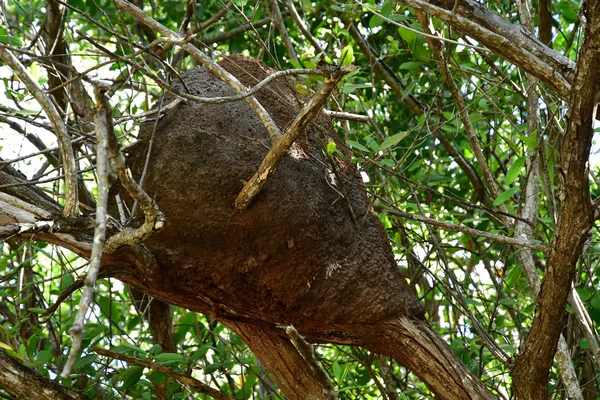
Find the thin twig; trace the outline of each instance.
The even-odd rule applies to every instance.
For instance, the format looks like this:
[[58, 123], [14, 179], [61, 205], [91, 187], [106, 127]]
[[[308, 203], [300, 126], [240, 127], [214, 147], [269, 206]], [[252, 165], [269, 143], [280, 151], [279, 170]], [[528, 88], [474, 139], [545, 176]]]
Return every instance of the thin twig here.
[[70, 375], [73, 366], [81, 350], [85, 319], [88, 310], [93, 299], [93, 294], [97, 276], [100, 268], [106, 232], [107, 209], [109, 180], [109, 167], [108, 162], [109, 154], [109, 123], [112, 127], [109, 111], [102, 100], [103, 96], [99, 88], [95, 86], [95, 92], [97, 103], [97, 108], [95, 118], [95, 123], [97, 146], [97, 161], [96, 172], [98, 179], [98, 200], [96, 206], [96, 222], [88, 273], [84, 282], [84, 287], [75, 321], [69, 331], [72, 337], [72, 344], [69, 357], [61, 373], [61, 377], [66, 378]]
[[463, 226], [426, 217], [400, 211], [396, 210], [387, 210], [384, 212], [397, 216], [408, 219], [439, 227], [451, 232], [457, 231], [477, 237], [482, 237], [500, 243], [513, 246], [527, 248], [535, 250], [539, 250], [546, 252], [550, 250], [550, 247], [546, 245], [532, 243], [509, 237], [499, 235]]
[[206, 394], [217, 400], [236, 400], [236, 398], [213, 388], [203, 383], [189, 375], [177, 372], [167, 367], [147, 360], [143, 360], [138, 358], [125, 355], [117, 352], [111, 351], [97, 347], [93, 347], [92, 350], [96, 353], [103, 356], [127, 362], [129, 364], [135, 365], [153, 370], [162, 373], [175, 379], [182, 384], [194, 389], [199, 392]]
[[0, 57], [12, 70], [15, 74], [25, 85], [32, 95], [40, 105], [50, 120], [57, 138], [63, 162], [63, 167], [65, 171], [65, 203], [63, 211], [65, 217], [72, 218], [77, 216], [79, 206], [77, 184], [78, 180], [76, 163], [70, 137], [66, 126], [53, 102], [38, 83], [32, 78], [23, 65], [14, 55], [7, 50], [5, 46], [0, 44]]
[[160, 229], [164, 226], [165, 220], [163, 215], [154, 201], [133, 179], [130, 171], [127, 167], [125, 159], [119, 148], [118, 140], [114, 131], [111, 109], [105, 94], [109, 87], [103, 87], [98, 90], [97, 98], [101, 108], [105, 109], [107, 122], [106, 127], [108, 134], [108, 149], [113, 165], [122, 185], [132, 198], [139, 203], [145, 217], [144, 223], [138, 228], [133, 230], [129, 229], [124, 230], [113, 236], [108, 240], [104, 249], [107, 254], [111, 254], [120, 247], [126, 245], [131, 245], [140, 243], [147, 239], [152, 233]]
[[[181, 43], [181, 48], [187, 52], [199, 62], [208, 70], [225, 82], [237, 93], [243, 93], [246, 89], [236, 78], [220, 66], [209, 57], [190, 43]], [[150, 17], [137, 7], [131, 3], [125, 0], [114, 0], [116, 5], [134, 17], [138, 21], [164, 36], [171, 37], [175, 40], [183, 40], [183, 37], [167, 28]], [[281, 137], [281, 133], [278, 127], [264, 108], [254, 97], [251, 96], [244, 99], [255, 112], [265, 127], [270, 136], [272, 143]]]
[[370, 123], [370, 117], [366, 115], [357, 114], [345, 112], [340, 112], [328, 110], [323, 110], [323, 113], [333, 119], [337, 119], [348, 120], [364, 123]]

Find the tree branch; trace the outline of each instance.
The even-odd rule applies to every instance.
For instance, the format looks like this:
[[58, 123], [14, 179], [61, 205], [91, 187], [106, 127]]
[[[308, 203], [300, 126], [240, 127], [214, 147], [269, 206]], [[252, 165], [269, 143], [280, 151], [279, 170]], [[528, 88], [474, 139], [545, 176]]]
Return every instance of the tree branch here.
[[549, 246], [541, 244], [536, 244], [513, 238], [494, 234], [472, 228], [467, 227], [422, 216], [395, 210], [385, 210], [386, 213], [404, 218], [413, 220], [434, 226], [440, 227], [451, 232], [462, 232], [477, 237], [482, 237], [500, 243], [513, 246], [526, 248], [536, 250], [540, 250], [546, 252], [550, 250]]
[[[183, 43], [179, 46], [191, 55], [209, 71], [225, 82], [237, 93], [243, 93], [246, 89], [235, 77], [222, 68], [209, 57], [190, 43]], [[141, 23], [149, 27], [164, 36], [170, 36], [178, 40], [184, 40], [182, 36], [172, 31], [148, 16], [142, 10], [125, 0], [114, 0], [116, 5], [131, 15]], [[281, 137], [281, 132], [270, 116], [258, 101], [253, 97], [249, 97], [245, 99], [248, 104], [255, 112], [264, 125], [270, 137], [273, 143]]]
[[23, 365], [16, 359], [7, 355], [3, 350], [0, 350], [0, 387], [4, 390], [20, 399], [29, 399], [33, 398], [41, 400], [54, 400], [58, 399], [75, 400], [88, 400], [89, 398], [85, 395], [63, 386], [56, 382], [44, 377]]
[[422, 0], [399, 0], [401, 3], [434, 16], [472, 37], [495, 53], [508, 60], [525, 71], [530, 73], [554, 89], [562, 98], [568, 98], [570, 87], [569, 78], [574, 64], [565, 57], [549, 49], [531, 37], [527, 36], [521, 28], [507, 22], [482, 6], [471, 0], [458, 0], [457, 7], [450, 6], [451, 10], [435, 6]]
[[97, 347], [91, 349], [96, 353], [103, 356], [124, 361], [130, 364], [147, 368], [162, 373], [175, 379], [182, 384], [194, 389], [199, 392], [206, 394], [217, 400], [236, 400], [236, 398], [213, 388], [192, 377], [192, 376], [177, 372], [165, 366], [149, 361], [129, 356]]
[[61, 117], [59, 112], [49, 97], [39, 85], [29, 74], [20, 61], [11, 53], [7, 50], [5, 46], [0, 44], [0, 57], [11, 69], [15, 74], [25, 85], [32, 95], [40, 105], [50, 120], [54, 129], [54, 132], [58, 140], [65, 173], [65, 203], [63, 211], [65, 217], [74, 218], [78, 215], [78, 196], [77, 185], [78, 181], [76, 161], [67, 128]]
[[327, 76], [322, 85], [300, 111], [283, 137], [275, 142], [252, 178], [248, 181], [235, 200], [235, 210], [242, 210], [246, 208], [252, 200], [260, 191], [283, 157], [304, 129], [319, 113], [327, 100], [343, 76], [355, 69], [353, 66], [343, 67], [327, 66], [322, 70], [327, 71]]
[[517, 357], [513, 372], [514, 386], [518, 399], [530, 399], [545, 398], [547, 394], [548, 375], [563, 325], [561, 321], [568, 295], [571, 289], [576, 269], [576, 264], [593, 223], [593, 211], [591, 205], [588, 178], [588, 163], [593, 133], [593, 121], [592, 116], [595, 105], [595, 86], [589, 82], [596, 82], [600, 60], [600, 2], [588, 3], [588, 18], [574, 81], [569, 96], [569, 111], [567, 115], [567, 127], [561, 151], [559, 177], [561, 184], [559, 195], [561, 202], [559, 216], [547, 261], [547, 265], [538, 300], [532, 327]]
[[95, 92], [98, 104], [96, 112], [95, 123], [97, 147], [96, 173], [98, 178], [98, 201], [96, 206], [95, 229], [88, 273], [84, 283], [84, 287], [75, 321], [69, 331], [73, 339], [68, 359], [61, 373], [61, 377], [66, 378], [70, 375], [73, 366], [81, 350], [85, 319], [93, 298], [94, 289], [101, 262], [106, 232], [107, 210], [109, 181], [108, 176], [109, 166], [108, 162], [109, 154], [109, 130], [108, 125], [113, 123], [109, 115], [110, 110], [105, 107], [105, 103], [101, 99], [104, 95], [97, 86]]

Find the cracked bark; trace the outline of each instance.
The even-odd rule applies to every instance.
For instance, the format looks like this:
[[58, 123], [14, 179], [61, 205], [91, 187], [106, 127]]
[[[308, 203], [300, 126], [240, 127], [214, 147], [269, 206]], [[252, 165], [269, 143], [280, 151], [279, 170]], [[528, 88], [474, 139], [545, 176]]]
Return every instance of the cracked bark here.
[[569, 110], [567, 118], [567, 127], [561, 151], [560, 170], [561, 189], [559, 195], [561, 202], [558, 219], [547, 262], [547, 266], [541, 287], [532, 327], [516, 358], [513, 371], [515, 391], [518, 399], [547, 399], [547, 392], [548, 376], [562, 328], [562, 317], [575, 273], [576, 265], [593, 222], [588, 179], [588, 161], [593, 133], [592, 117], [594, 108], [595, 86], [589, 84], [596, 81], [598, 73], [597, 65], [600, 61], [600, 2], [595, 2], [588, 8], [588, 22], [577, 66], [576, 75], [569, 96]]

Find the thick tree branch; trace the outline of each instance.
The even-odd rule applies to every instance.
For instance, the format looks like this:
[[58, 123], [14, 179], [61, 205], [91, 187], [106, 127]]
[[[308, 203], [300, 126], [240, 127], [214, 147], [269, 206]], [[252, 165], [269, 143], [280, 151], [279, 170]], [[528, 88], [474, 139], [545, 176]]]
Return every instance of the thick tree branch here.
[[9, 356], [2, 350], [0, 350], [0, 387], [17, 398], [22, 399], [54, 400], [58, 399], [87, 400], [88, 397], [80, 393], [67, 388], [56, 382], [42, 376], [21, 364], [19, 361]]
[[569, 110], [567, 118], [567, 127], [561, 151], [560, 169], [561, 189], [559, 195], [561, 202], [558, 220], [547, 261], [547, 266], [536, 307], [535, 316], [529, 335], [522, 345], [514, 367], [513, 375], [518, 399], [545, 399], [547, 395], [548, 374], [556, 350], [558, 338], [563, 327], [561, 321], [568, 295], [571, 289], [577, 263], [593, 221], [588, 179], [588, 163], [593, 133], [592, 118], [595, 101], [595, 85], [590, 83], [597, 80], [600, 57], [600, 2], [593, 2], [588, 5], [588, 21], [573, 83], [569, 96]]
[[570, 87], [570, 81], [573, 65], [572, 61], [546, 47], [519, 27], [509, 23], [482, 6], [471, 0], [459, 0], [455, 8], [454, 1], [446, 2], [449, 9], [435, 6], [422, 0], [398, 0], [403, 4], [435, 16], [443, 21], [467, 34], [497, 54], [508, 60], [525, 71], [530, 73], [554, 89], [563, 98], [568, 98]]

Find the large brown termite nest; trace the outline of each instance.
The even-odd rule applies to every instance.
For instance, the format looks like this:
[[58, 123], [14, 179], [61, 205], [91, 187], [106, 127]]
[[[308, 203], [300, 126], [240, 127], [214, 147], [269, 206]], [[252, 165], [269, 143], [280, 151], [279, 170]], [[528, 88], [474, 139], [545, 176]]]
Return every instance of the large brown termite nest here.
[[[167, 226], [148, 240], [146, 245], [159, 262], [163, 294], [171, 293], [189, 308], [226, 317], [241, 317], [277, 325], [292, 324], [305, 334], [325, 331], [333, 326], [366, 325], [402, 316], [422, 317], [422, 308], [397, 268], [387, 236], [376, 216], [372, 212], [360, 179], [348, 161], [338, 157], [333, 167], [323, 150], [324, 144], [336, 138], [331, 121], [322, 114], [305, 132], [246, 210], [234, 212], [234, 200], [246, 181], [250, 179], [269, 150], [270, 140], [264, 127], [244, 100], [217, 105], [201, 104], [189, 101], [167, 112], [156, 125], [154, 121], [145, 123], [141, 129], [142, 142], [130, 152], [128, 160], [135, 177], [140, 178], [152, 136], [153, 141], [144, 188], [166, 216]], [[255, 96], [284, 132], [305, 100], [296, 93], [294, 79], [286, 78], [274, 82]], [[177, 89], [205, 97], [233, 95], [233, 90], [201, 67], [182, 74], [185, 85], [177, 84]], [[219, 63], [249, 88], [273, 72], [258, 61], [241, 56], [232, 56]]]

